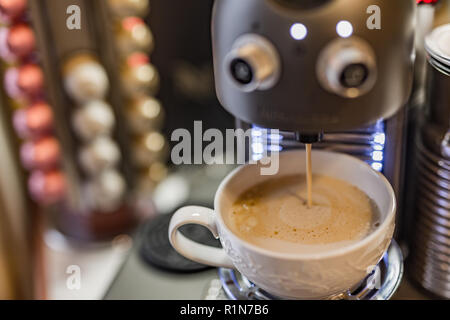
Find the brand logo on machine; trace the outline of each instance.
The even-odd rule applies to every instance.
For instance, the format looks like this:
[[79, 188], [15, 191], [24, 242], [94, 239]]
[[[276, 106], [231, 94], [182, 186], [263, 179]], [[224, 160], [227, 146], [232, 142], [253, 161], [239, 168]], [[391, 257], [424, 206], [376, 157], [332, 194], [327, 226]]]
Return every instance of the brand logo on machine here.
[[[179, 142], [172, 148], [171, 155], [171, 160], [176, 165], [189, 165], [193, 164], [198, 165], [204, 164], [211, 165], [232, 165], [257, 164], [261, 164], [261, 175], [274, 175], [278, 173], [279, 167], [279, 147], [276, 139], [270, 139], [274, 136], [279, 136], [279, 130], [271, 130], [259, 129], [257, 133], [252, 128], [245, 131], [242, 129], [226, 129], [225, 132], [214, 128], [203, 131], [202, 121], [195, 121], [193, 136], [189, 130], [180, 128], [173, 131], [171, 137], [171, 142]], [[246, 156], [257, 153], [259, 157], [250, 157], [249, 161], [246, 161]]]

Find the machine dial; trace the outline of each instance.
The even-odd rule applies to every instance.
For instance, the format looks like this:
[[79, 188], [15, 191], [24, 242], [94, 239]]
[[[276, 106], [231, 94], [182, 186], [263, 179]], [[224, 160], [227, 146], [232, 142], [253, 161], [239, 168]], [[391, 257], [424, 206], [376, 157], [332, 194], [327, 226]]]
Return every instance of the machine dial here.
[[228, 75], [235, 85], [239, 87], [242, 91], [249, 92], [260, 90], [267, 90], [273, 87], [279, 79], [280, 75], [280, 59], [277, 51], [273, 44], [265, 38], [259, 35], [253, 34], [247, 34], [237, 39], [234, 44], [232, 50], [225, 58], [225, 67]]
[[355, 37], [347, 39], [338, 39], [330, 43], [322, 52], [319, 57], [317, 65], [317, 72], [319, 81], [324, 89], [331, 92], [346, 98], [356, 98], [365, 94], [371, 90], [375, 84], [377, 77], [377, 70], [375, 54], [369, 44], [362, 39]]

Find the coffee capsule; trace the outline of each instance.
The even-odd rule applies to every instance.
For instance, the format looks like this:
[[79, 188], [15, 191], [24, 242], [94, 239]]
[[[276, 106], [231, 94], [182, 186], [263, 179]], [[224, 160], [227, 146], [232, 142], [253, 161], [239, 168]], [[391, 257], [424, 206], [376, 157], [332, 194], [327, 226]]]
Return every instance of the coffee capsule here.
[[143, 17], [148, 14], [150, 9], [150, 5], [149, 0], [108, 0], [109, 6], [114, 15], [119, 17], [132, 16], [136, 16]]
[[20, 138], [25, 139], [35, 139], [44, 135], [51, 133], [53, 125], [53, 113], [50, 107], [47, 103], [43, 102], [38, 102], [28, 107], [19, 109], [14, 112], [13, 119], [13, 124], [17, 134]]
[[42, 69], [38, 65], [31, 63], [18, 67], [19, 68], [13, 67], [9, 68], [5, 73], [5, 79], [4, 83], [5, 89], [10, 98], [17, 100], [31, 100], [36, 99], [42, 95], [44, 86], [44, 75]]
[[96, 177], [85, 185], [86, 198], [91, 209], [100, 211], [101, 212], [111, 212], [118, 209], [123, 204], [124, 196], [126, 189], [126, 183], [123, 177], [116, 170], [104, 170]]
[[159, 85], [159, 76], [158, 72], [154, 66], [150, 64], [147, 55], [139, 52], [131, 55], [126, 59], [126, 63], [121, 73], [123, 87], [130, 96], [143, 95], [148, 94], [152, 95], [157, 92]]
[[61, 158], [61, 152], [59, 143], [54, 137], [50, 136], [34, 141], [29, 141], [25, 143], [21, 146], [20, 154], [22, 163], [26, 169], [31, 170], [39, 169], [42, 170], [48, 170], [56, 167], [59, 163]]
[[126, 114], [129, 126], [131, 131], [136, 134], [143, 134], [151, 130], [157, 130], [161, 129], [164, 119], [164, 111], [159, 100], [149, 96], [142, 96], [132, 100], [127, 107]]
[[27, 7], [27, 0], [0, 0], [0, 23], [3, 24], [8, 25], [23, 15]]
[[80, 162], [82, 167], [88, 174], [93, 175], [97, 175], [100, 171], [114, 167], [119, 162], [121, 158], [121, 154], [118, 146], [110, 137], [106, 136], [100, 136], [95, 139], [90, 143], [82, 148], [80, 154]]
[[143, 194], [147, 194], [151, 193], [160, 182], [166, 178], [168, 174], [168, 170], [167, 166], [163, 163], [158, 161], [150, 165], [150, 167], [140, 172], [138, 179], [138, 193]]
[[154, 40], [153, 35], [151, 31], [144, 21], [140, 18], [131, 16], [132, 17], [127, 17], [121, 20], [118, 26], [118, 30], [116, 34], [116, 40], [118, 48], [120, 52], [124, 57], [136, 51], [142, 51], [148, 54], [153, 50], [154, 44]]
[[7, 62], [11, 63], [21, 59], [24, 59], [28, 57], [35, 51], [36, 47], [36, 42], [34, 33], [30, 26], [24, 23], [20, 23], [7, 28], [2, 28], [0, 31], [0, 56]]
[[31, 197], [37, 202], [45, 205], [53, 204], [62, 200], [65, 194], [66, 190], [66, 181], [64, 176], [62, 172], [57, 170], [55, 171], [46, 172], [40, 171], [36, 171], [32, 172], [29, 178], [28, 182], [28, 186]]
[[23, 65], [19, 68], [18, 87], [23, 93], [30, 97], [36, 97], [42, 95], [45, 80], [44, 79], [44, 75], [41, 67], [36, 64], [31, 63]]
[[64, 65], [63, 70], [64, 84], [66, 91], [70, 97], [80, 104], [83, 104], [92, 100], [103, 100], [105, 97], [109, 88], [109, 80], [106, 71], [102, 65], [98, 62], [96, 58], [89, 54], [77, 54], [68, 60]]
[[85, 140], [90, 140], [100, 135], [109, 135], [114, 127], [115, 121], [115, 117], [111, 106], [106, 102], [102, 100], [92, 100], [76, 110], [72, 119], [73, 126], [79, 137]]
[[145, 168], [149, 167], [152, 164], [157, 161], [161, 161], [163, 159], [167, 156], [168, 149], [168, 145], [166, 140], [164, 136], [158, 132], [150, 132], [137, 139], [133, 146], [133, 154], [135, 163], [138, 167]]

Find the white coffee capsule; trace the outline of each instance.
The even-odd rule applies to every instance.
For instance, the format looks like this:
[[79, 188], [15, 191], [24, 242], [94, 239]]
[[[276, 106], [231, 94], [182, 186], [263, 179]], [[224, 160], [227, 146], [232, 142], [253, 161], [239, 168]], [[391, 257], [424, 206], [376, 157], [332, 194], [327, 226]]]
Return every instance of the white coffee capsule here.
[[168, 149], [168, 145], [166, 140], [164, 136], [158, 132], [150, 132], [137, 139], [133, 147], [133, 154], [136, 165], [142, 168], [146, 168], [155, 162], [164, 159], [167, 155]]
[[104, 68], [93, 56], [86, 54], [80, 54], [73, 57], [65, 63], [63, 70], [64, 82], [65, 89], [70, 97], [80, 104], [83, 104], [92, 100], [100, 100], [104, 99], [109, 88], [109, 82], [107, 74]]
[[86, 172], [91, 175], [97, 175], [103, 170], [114, 167], [120, 160], [121, 156], [119, 148], [115, 142], [111, 138], [107, 136], [100, 136], [94, 140], [89, 144], [85, 146], [81, 149], [80, 157], [80, 161], [81, 165]]
[[85, 140], [90, 140], [100, 135], [109, 135], [114, 127], [115, 121], [115, 117], [111, 106], [106, 102], [102, 100], [93, 100], [78, 108], [73, 115], [73, 126], [79, 137]]
[[86, 197], [89, 205], [93, 210], [97, 210], [103, 212], [111, 212], [118, 209], [122, 204], [126, 188], [126, 183], [122, 175], [115, 170], [105, 170], [94, 179], [88, 182], [85, 187]]
[[143, 96], [135, 99], [130, 102], [127, 108], [126, 113], [127, 118], [130, 129], [134, 133], [139, 134], [143, 134], [151, 130], [160, 130], [162, 126], [165, 117], [163, 109], [159, 100], [149, 96]]

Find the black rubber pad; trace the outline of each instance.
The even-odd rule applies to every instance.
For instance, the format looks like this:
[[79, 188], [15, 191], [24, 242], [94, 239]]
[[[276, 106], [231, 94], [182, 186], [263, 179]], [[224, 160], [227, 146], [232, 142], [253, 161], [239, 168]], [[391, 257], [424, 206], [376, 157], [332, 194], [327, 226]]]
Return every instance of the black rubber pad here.
[[[143, 230], [142, 242], [140, 250], [141, 254], [145, 261], [156, 267], [169, 271], [184, 273], [202, 271], [211, 267], [197, 263], [185, 258], [177, 252], [171, 245], [168, 238], [168, 229], [171, 218], [173, 214], [165, 214], [155, 217], [144, 225]], [[207, 228], [197, 225], [186, 225], [180, 228], [180, 232], [185, 236], [190, 239], [203, 244], [220, 248], [220, 241], [216, 240]]]

